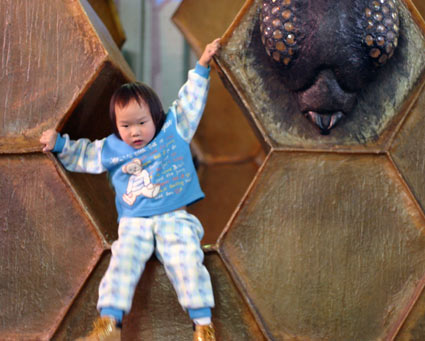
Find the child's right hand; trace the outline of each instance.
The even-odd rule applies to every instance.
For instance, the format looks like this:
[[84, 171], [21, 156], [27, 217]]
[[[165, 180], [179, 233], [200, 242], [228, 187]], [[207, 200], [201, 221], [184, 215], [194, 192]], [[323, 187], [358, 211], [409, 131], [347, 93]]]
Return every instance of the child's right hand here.
[[217, 38], [212, 42], [208, 44], [207, 45], [201, 56], [199, 60], [199, 64], [204, 67], [208, 67], [211, 60], [213, 56], [217, 53], [221, 46], [220, 42], [222, 38]]
[[43, 152], [47, 152], [53, 150], [53, 149], [55, 145], [58, 133], [53, 129], [50, 129], [43, 132], [41, 137], [39, 141], [40, 141], [40, 143], [44, 145], [43, 149]]

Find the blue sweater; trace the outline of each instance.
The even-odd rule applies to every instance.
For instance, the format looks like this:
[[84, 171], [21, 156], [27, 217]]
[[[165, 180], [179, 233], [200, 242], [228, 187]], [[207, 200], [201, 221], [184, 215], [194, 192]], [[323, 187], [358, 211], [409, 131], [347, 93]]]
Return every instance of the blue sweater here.
[[109, 172], [111, 182], [115, 190], [115, 197], [118, 219], [122, 217], [146, 217], [169, 212], [203, 198], [204, 194], [201, 189], [193, 163], [189, 145], [201, 118], [206, 102], [209, 85], [209, 70], [197, 64], [195, 70], [191, 70], [187, 81], [180, 90], [178, 98], [168, 110], [165, 122], [161, 130], [151, 142], [143, 148], [135, 149], [121, 140], [113, 134], [104, 139], [91, 142], [87, 139], [70, 140], [68, 135], [58, 136], [55, 147], [53, 151], [59, 153], [58, 158], [67, 170], [78, 172], [95, 173]]

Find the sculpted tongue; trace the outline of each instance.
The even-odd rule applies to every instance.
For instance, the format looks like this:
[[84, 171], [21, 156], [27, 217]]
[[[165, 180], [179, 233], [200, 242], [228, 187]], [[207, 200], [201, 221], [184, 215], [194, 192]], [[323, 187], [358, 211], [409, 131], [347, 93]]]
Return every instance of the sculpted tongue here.
[[321, 134], [325, 135], [329, 134], [331, 129], [344, 117], [344, 115], [341, 111], [331, 114], [321, 114], [313, 111], [309, 111], [304, 115], [320, 129]]

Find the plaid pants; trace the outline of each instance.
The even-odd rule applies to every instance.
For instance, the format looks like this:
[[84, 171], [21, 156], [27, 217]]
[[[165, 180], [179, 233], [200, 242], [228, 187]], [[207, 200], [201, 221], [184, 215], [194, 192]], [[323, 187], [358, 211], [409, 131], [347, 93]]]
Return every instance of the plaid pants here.
[[210, 277], [206, 267], [202, 264], [204, 255], [200, 243], [204, 232], [201, 224], [197, 218], [183, 210], [180, 210], [147, 218], [123, 217], [119, 224], [119, 239], [112, 244], [112, 257], [108, 268], [100, 284], [97, 308], [112, 307], [129, 313], [136, 286], [143, 272], [146, 263], [151, 256], [154, 250], [157, 257], [163, 264], [167, 275], [174, 287], [180, 304], [185, 310], [213, 307], [214, 301]]

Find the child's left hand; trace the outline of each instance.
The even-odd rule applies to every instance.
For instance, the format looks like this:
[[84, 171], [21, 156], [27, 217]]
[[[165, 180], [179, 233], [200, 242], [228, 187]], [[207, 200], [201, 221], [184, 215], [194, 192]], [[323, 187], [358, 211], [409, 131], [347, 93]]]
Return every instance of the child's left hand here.
[[212, 58], [217, 52], [221, 46], [220, 43], [221, 38], [217, 38], [212, 42], [206, 45], [206, 46], [198, 62], [201, 66], [208, 67], [209, 64]]
[[45, 131], [44, 131], [41, 136], [39, 141], [43, 146], [43, 152], [47, 152], [53, 150], [55, 145], [58, 134], [54, 129], [49, 129]]

